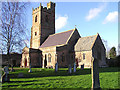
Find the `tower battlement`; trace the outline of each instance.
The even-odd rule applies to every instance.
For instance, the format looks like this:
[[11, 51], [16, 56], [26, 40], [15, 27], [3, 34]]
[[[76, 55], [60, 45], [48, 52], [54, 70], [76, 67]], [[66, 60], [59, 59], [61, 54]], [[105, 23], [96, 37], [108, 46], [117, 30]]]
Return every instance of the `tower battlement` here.
[[40, 6], [34, 9], [33, 7], [32, 9], [33, 14], [34, 13], [42, 9], [47, 11], [53, 9], [55, 9], [55, 3], [51, 2], [49, 2], [48, 4], [47, 2], [47, 7], [43, 7], [41, 3], [40, 2]]
[[51, 9], [55, 7], [55, 3], [54, 3], [50, 1], [51, 2], [47, 3], [47, 9]]

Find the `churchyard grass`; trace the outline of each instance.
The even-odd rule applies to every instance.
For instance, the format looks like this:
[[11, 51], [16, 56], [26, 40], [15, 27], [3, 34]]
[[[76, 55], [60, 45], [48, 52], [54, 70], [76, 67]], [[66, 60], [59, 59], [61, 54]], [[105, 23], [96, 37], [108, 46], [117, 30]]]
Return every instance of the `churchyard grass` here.
[[[91, 71], [90, 69], [86, 69], [82, 70], [77, 68], [77, 71], [75, 73], [69, 74], [67, 70], [69, 69], [67, 68], [60, 68], [58, 72], [55, 72], [54, 69], [48, 69], [36, 68], [32, 68], [32, 73], [28, 73], [29, 68], [22, 69], [24, 68], [15, 68], [15, 72], [10, 72], [10, 82], [6, 82], [2, 84], [2, 88], [91, 88], [92, 83], [91, 80]], [[120, 88], [118, 85], [118, 75], [120, 75], [120, 72], [119, 72], [117, 67], [108, 67], [106, 68], [99, 68], [99, 72], [100, 84], [101, 88], [116, 89]], [[24, 78], [19, 78], [17, 77], [19, 73], [23, 73], [24, 74]]]

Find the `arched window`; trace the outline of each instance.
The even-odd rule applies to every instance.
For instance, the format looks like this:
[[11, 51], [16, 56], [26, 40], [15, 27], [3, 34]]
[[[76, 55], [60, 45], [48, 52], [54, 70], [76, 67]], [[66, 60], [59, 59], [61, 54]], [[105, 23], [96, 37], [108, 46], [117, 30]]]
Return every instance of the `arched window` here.
[[85, 60], [85, 53], [83, 53], [83, 60]]
[[62, 62], [66, 61], [65, 60], [65, 56], [63, 52], [62, 54]]
[[36, 14], [35, 21], [36, 23], [37, 21], [37, 16]]
[[51, 62], [51, 54], [49, 52], [48, 57], [48, 62]]
[[37, 32], [35, 32], [35, 37], [37, 34]]

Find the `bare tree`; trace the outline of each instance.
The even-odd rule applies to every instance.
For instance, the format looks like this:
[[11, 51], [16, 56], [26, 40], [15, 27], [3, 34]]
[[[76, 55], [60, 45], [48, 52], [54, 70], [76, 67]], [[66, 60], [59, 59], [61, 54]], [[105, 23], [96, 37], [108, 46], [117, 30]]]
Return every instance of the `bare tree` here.
[[108, 48], [108, 44], [107, 40], [102, 39], [103, 44], [104, 43], [106, 50], [106, 57], [109, 58], [109, 53]]
[[27, 39], [26, 32], [25, 16], [25, 10], [28, 3], [20, 2], [2, 2], [2, 7], [0, 11], [1, 11], [2, 15], [0, 19], [0, 47], [2, 51], [8, 55], [8, 59], [11, 52], [19, 52], [23, 49], [24, 45], [24, 41], [26, 37]]

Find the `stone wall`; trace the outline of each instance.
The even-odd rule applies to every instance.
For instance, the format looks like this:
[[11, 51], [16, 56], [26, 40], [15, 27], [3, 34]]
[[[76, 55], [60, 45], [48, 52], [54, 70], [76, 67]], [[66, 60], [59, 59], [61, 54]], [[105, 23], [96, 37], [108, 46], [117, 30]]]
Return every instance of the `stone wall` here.
[[[91, 60], [92, 54], [92, 50], [89, 51], [87, 51], [75, 52], [76, 57], [74, 58], [78, 59], [80, 69], [82, 67], [80, 66], [84, 64], [85, 69], [86, 68], [90, 68], [91, 66]], [[83, 54], [85, 54], [85, 59], [83, 58]]]
[[30, 57], [31, 63], [31, 67], [42, 67], [42, 52], [38, 49], [34, 49], [30, 48]]
[[[56, 46], [54, 46], [50, 47], [40, 48], [40, 49], [42, 52], [42, 58], [43, 58], [42, 62], [42, 66], [43, 68], [48, 67], [50, 67], [55, 68], [55, 64], [57, 61], [55, 57], [56, 53]], [[48, 59], [50, 58], [48, 56], [50, 55], [51, 59], [51, 61], [50, 63]], [[46, 66], [44, 66], [45, 64], [45, 59], [47, 62]]]
[[99, 35], [97, 36], [99, 37], [97, 37], [92, 49], [93, 52], [92, 53], [93, 57], [96, 58], [97, 58], [99, 65], [99, 67], [106, 66], [106, 52], [105, 54], [106, 50], [103, 43], [102, 42], [102, 41]]
[[[22, 57], [22, 55], [17, 53], [12, 53], [11, 52], [10, 57], [8, 60], [10, 67], [11, 65], [16, 66], [20, 66], [21, 61]], [[7, 60], [8, 56], [5, 54], [0, 55], [2, 56], [2, 66], [6, 66], [7, 64]]]
[[[22, 52], [22, 56], [21, 65], [20, 67], [25, 67], [25, 63], [27, 63], [26, 67], [29, 67], [29, 48], [25, 47]], [[26, 60], [27, 60], [27, 61], [26, 62]]]

